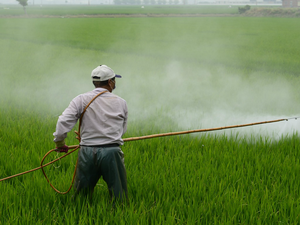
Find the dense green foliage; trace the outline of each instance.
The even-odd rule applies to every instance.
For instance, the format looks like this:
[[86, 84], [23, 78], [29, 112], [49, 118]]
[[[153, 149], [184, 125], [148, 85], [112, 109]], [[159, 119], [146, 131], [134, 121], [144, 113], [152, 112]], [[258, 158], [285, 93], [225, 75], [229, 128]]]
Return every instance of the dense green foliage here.
[[24, 7], [28, 5], [28, 0], [18, 0], [16, 1], [20, 3], [19, 4], [23, 6]]
[[[298, 179], [300, 167], [299, 158], [299, 137], [284, 138], [274, 142], [270, 140], [258, 140], [248, 141], [239, 137], [232, 137], [208, 135], [202, 135], [197, 138], [188, 136], [163, 138], [137, 142], [129, 142], [122, 148], [126, 155], [126, 164], [128, 176], [130, 203], [125, 206], [118, 206], [115, 210], [111, 209], [105, 184], [102, 179], [97, 186], [92, 204], [81, 199], [71, 200], [72, 194], [61, 196], [52, 191], [40, 171], [25, 175], [1, 183], [0, 217], [3, 224], [101, 224], [105, 223], [114, 224], [233, 224], [274, 224], [280, 221], [284, 224], [297, 224], [299, 212], [299, 183]], [[50, 135], [55, 119], [40, 120], [22, 112], [7, 111], [2, 115], [9, 116], [7, 125], [1, 123], [1, 127], [11, 128], [0, 137], [8, 141], [1, 144], [1, 178], [14, 173], [27, 170], [39, 164], [39, 160], [46, 150], [51, 148]], [[61, 190], [66, 190], [69, 186], [74, 167], [76, 155], [74, 154], [60, 164], [58, 170], [49, 165], [46, 169], [52, 183]], [[67, 140], [74, 143], [75, 139], [71, 137]], [[49, 159], [54, 159], [56, 155], [51, 155]], [[17, 122], [11, 118], [20, 118]], [[129, 135], [136, 135], [132, 130]]]
[[251, 6], [249, 5], [247, 5], [243, 7], [238, 7], [239, 12], [240, 14], [244, 13], [248, 10], [250, 10]]
[[[69, 19], [65, 18], [29, 19], [0, 19], [0, 66], [1, 70], [0, 95], [0, 178], [38, 167], [43, 155], [54, 146], [52, 140], [57, 118], [73, 97], [91, 89], [90, 71], [99, 64], [107, 64], [124, 77], [117, 82], [116, 93], [127, 100], [129, 109], [129, 122], [126, 137], [130, 137], [189, 128], [223, 126], [232, 121], [240, 114], [247, 116], [257, 113], [263, 116], [293, 115], [299, 113], [299, 61], [297, 57], [300, 50], [298, 20], [273, 18], [212, 18], [131, 18]], [[62, 196], [55, 193], [43, 177], [42, 172], [38, 171], [0, 183], [0, 224], [279, 224], [298, 224], [300, 212], [299, 205], [299, 135], [262, 138], [259, 132], [244, 134], [242, 129], [237, 133], [209, 133], [153, 139], [125, 143], [123, 148], [128, 177], [129, 203], [112, 209], [105, 184], [102, 179], [98, 184], [91, 204], [83, 199], [72, 200], [72, 193]], [[54, 185], [61, 190], [66, 190], [70, 183], [76, 159], [76, 152], [55, 165], [47, 167], [46, 171]], [[219, 120], [216, 110], [234, 109]], [[78, 144], [72, 131], [66, 140], [69, 145]], [[58, 157], [54, 154], [49, 156], [49, 160]]]

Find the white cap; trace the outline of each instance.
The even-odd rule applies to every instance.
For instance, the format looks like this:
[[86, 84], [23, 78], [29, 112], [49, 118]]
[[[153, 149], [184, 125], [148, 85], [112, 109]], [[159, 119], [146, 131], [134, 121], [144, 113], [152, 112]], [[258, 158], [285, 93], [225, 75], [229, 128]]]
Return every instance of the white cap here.
[[109, 67], [105, 65], [101, 65], [97, 67], [92, 71], [91, 76], [93, 79], [93, 81], [105, 81], [112, 78], [116, 77], [121, 78], [121, 76], [120, 75], [116, 75], [113, 70]]

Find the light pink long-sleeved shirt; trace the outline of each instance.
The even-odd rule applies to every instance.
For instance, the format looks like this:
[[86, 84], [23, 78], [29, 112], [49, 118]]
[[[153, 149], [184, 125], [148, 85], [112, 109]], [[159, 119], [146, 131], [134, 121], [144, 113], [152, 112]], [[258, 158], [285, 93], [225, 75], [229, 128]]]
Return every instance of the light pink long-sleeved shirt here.
[[[81, 140], [80, 145], [85, 145], [90, 146], [116, 143], [120, 145], [123, 145], [122, 135], [127, 131], [127, 119], [128, 111], [126, 101], [110, 92], [105, 92], [96, 98], [89, 106], [83, 116], [81, 124]], [[97, 88], [92, 91], [79, 95], [72, 100], [69, 105], [58, 119], [56, 127], [56, 132], [53, 133], [54, 137], [54, 142], [61, 141], [67, 137], [67, 133], [72, 130], [83, 112], [84, 109], [89, 102], [99, 93], [107, 89], [102, 88]]]

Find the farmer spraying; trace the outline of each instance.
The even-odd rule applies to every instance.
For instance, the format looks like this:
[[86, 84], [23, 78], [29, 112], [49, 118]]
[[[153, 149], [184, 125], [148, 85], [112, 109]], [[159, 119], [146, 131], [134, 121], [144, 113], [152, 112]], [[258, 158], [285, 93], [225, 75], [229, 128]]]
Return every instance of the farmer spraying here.
[[74, 185], [76, 192], [75, 196], [80, 193], [92, 196], [95, 185], [102, 176], [107, 185], [112, 201], [114, 198], [122, 200], [127, 194], [127, 183], [126, 172], [124, 164], [124, 155], [120, 147], [124, 143], [122, 137], [127, 128], [127, 117], [128, 113], [126, 101], [111, 92], [116, 88], [116, 78], [121, 78], [121, 75], [116, 75], [112, 69], [105, 65], [100, 65], [92, 71], [91, 75], [95, 89], [89, 92], [79, 95], [72, 100], [69, 105], [58, 119], [54, 136], [54, 140], [57, 152], [68, 152], [69, 149], [64, 140], [67, 136], [67, 134], [74, 127], [78, 120], [80, 120], [79, 126], [78, 137], [80, 144], [80, 149], [78, 153], [78, 159]]
[[[53, 134], [55, 138], [56, 148], [47, 152], [42, 159], [39, 167], [0, 179], [0, 182], [29, 173], [36, 171], [41, 169], [47, 181], [56, 192], [62, 194], [67, 194], [71, 189], [73, 185], [76, 191], [75, 197], [80, 193], [92, 196], [93, 190], [101, 176], [107, 184], [111, 199], [120, 199], [127, 198], [127, 183], [126, 172], [124, 164], [124, 155], [120, 147], [124, 142], [142, 140], [153, 138], [187, 134], [199, 132], [208, 132], [229, 129], [246, 127], [286, 121], [300, 118], [300, 116], [252, 123], [210, 128], [174, 132], [155, 134], [137, 137], [122, 138], [127, 128], [127, 114], [128, 114], [126, 101], [112, 93], [116, 86], [116, 77], [121, 79], [121, 76], [115, 74], [113, 70], [105, 65], [100, 65], [92, 71], [91, 75], [95, 89], [92, 91], [79, 95], [73, 99], [57, 121], [56, 130]], [[44, 168], [78, 150], [78, 158], [71, 184], [68, 190], [64, 192], [59, 191], [52, 185], [45, 172]], [[78, 135], [79, 145], [66, 145], [64, 140], [76, 124], [79, 119], [78, 132], [74, 132]], [[67, 153], [50, 162], [44, 163], [46, 157], [54, 151]]]

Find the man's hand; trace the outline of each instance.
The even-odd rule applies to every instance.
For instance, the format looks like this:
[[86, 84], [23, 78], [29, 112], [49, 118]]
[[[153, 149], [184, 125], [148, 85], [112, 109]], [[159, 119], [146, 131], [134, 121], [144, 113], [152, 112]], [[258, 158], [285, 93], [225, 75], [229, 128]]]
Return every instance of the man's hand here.
[[62, 153], [63, 152], [68, 153], [69, 148], [67, 147], [69, 146], [65, 145], [61, 147], [55, 149], [56, 152]]
[[65, 141], [63, 140], [61, 141], [56, 142], [56, 147], [55, 151], [57, 152], [61, 152], [59, 153], [63, 152], [67, 153], [69, 149], [67, 145], [65, 145]]

